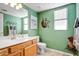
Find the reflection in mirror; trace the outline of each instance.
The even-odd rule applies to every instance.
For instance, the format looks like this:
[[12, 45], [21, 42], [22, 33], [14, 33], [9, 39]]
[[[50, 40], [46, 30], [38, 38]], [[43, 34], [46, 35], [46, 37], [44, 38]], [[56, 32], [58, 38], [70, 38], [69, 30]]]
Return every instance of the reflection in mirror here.
[[[10, 4], [4, 4], [4, 3], [0, 3], [0, 15], [2, 15], [2, 17], [0, 16], [0, 19], [2, 18], [2, 20], [0, 20], [0, 22], [2, 21], [2, 23], [0, 23], [0, 25], [2, 25], [2, 27], [0, 26], [0, 37], [2, 33], [4, 36], [9, 36], [10, 35], [10, 36], [14, 36], [15, 35], [16, 36], [17, 35], [18, 36], [18, 34], [23, 34], [23, 28], [22, 27], [24, 26], [22, 24], [24, 23], [22, 21], [23, 18], [28, 17], [28, 10], [23, 7], [23, 4], [20, 3], [22, 5], [22, 8], [19, 9], [16, 9], [15, 5], [14, 7], [11, 7]], [[3, 21], [3, 18], [4, 18], [4, 21]], [[3, 26], [3, 24], [5, 25]], [[11, 33], [10, 30], [11, 30]], [[3, 15], [5, 15], [3, 16]], [[4, 30], [2, 31], [2, 30]], [[12, 25], [11, 25], [12, 24]], [[11, 34], [12, 33], [12, 34]]]

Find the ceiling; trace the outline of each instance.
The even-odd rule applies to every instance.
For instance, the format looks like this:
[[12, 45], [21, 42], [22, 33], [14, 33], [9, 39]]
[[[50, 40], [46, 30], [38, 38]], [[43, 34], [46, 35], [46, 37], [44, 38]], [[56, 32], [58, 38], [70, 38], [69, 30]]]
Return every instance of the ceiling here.
[[[4, 12], [3, 13], [11, 15], [22, 18], [23, 17], [27, 16], [28, 15], [28, 11], [26, 9], [22, 8], [18, 10], [17, 9], [12, 7], [9, 5], [3, 4], [5, 3], [0, 3], [0, 12]], [[39, 12], [50, 9], [64, 5], [69, 4], [67, 3], [24, 3], [24, 4], [37, 12]]]
[[38, 12], [39, 12], [50, 9], [58, 7], [63, 5], [70, 4], [68, 3], [25, 3], [25, 5]]
[[28, 11], [22, 8], [18, 10], [15, 8], [14, 8], [9, 5], [3, 4], [5, 3], [0, 3], [0, 12], [4, 12], [3, 13], [11, 15], [22, 18], [23, 17], [24, 17], [28, 15]]

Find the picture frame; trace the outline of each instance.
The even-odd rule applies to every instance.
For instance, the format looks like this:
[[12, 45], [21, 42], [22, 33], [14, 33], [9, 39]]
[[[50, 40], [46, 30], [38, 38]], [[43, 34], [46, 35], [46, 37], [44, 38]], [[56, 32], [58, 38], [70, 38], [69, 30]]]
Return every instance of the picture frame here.
[[32, 15], [31, 14], [30, 23], [30, 29], [37, 29], [37, 24], [38, 26], [37, 21], [37, 17], [36, 17]]

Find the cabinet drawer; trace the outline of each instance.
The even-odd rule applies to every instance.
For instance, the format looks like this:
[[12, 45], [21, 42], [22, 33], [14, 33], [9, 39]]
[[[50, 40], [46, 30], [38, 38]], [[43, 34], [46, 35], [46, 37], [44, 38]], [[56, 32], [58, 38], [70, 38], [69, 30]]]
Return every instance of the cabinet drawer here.
[[22, 45], [20, 44], [18, 45], [17, 45], [10, 47], [10, 53], [12, 53], [22, 49]]
[[8, 55], [9, 56], [23, 56], [23, 51], [18, 50], [18, 51]]
[[9, 48], [5, 48], [5, 49], [0, 50], [0, 56], [7, 56], [9, 54], [8, 49]]
[[32, 43], [32, 41], [28, 41], [23, 43], [10, 47], [10, 53], [17, 52], [15, 51], [21, 50], [25, 47], [31, 45]]

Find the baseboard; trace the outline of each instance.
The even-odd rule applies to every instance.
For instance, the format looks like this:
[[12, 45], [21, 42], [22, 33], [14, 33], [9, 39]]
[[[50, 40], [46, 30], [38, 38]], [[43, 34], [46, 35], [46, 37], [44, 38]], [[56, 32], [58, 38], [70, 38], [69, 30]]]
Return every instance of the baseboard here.
[[63, 54], [67, 54], [68, 55], [73, 56], [73, 54], [61, 51], [49, 48], [45, 48], [48, 50], [58, 52]]

